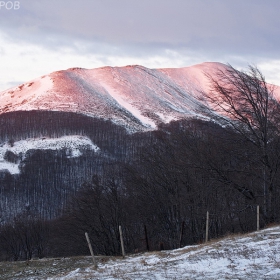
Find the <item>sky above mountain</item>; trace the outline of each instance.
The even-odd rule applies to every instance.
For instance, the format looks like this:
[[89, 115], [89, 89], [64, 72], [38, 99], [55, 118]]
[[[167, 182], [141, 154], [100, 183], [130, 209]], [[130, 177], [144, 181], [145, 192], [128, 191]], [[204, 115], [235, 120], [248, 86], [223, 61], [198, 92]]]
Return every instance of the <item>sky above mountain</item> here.
[[93, 68], [107, 65], [118, 66], [138, 64], [151, 68], [174, 67], [183, 67], [206, 61], [218, 61], [224, 63], [229, 63], [238, 68], [245, 68], [248, 63], [257, 65], [264, 74], [269, 82], [280, 85], [280, 19], [279, 15], [280, 1], [276, 0], [265, 1], [261, 0], [237, 0], [233, 1], [223, 0], [87, 0], [80, 1], [68, 0], [43, 0], [37, 1], [29, 0], [19, 1], [1, 1], [0, 8], [0, 91], [45, 74], [62, 69], [73, 67]]

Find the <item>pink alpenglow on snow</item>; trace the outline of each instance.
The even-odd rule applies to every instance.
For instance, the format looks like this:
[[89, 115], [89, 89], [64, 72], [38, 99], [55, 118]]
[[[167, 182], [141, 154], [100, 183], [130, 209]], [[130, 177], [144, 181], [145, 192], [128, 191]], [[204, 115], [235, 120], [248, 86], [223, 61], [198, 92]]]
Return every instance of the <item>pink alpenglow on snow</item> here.
[[200, 90], [208, 90], [210, 85], [205, 73], [214, 74], [217, 68], [224, 69], [226, 65], [219, 63], [203, 63], [195, 66], [180, 68], [152, 69], [137, 65], [122, 67], [104, 67], [93, 69], [72, 68], [67, 70], [54, 72], [14, 88], [9, 89], [0, 93], [0, 113], [22, 110], [46, 110], [55, 111], [76, 112], [103, 119], [110, 120], [125, 127], [128, 131], [132, 132], [156, 129], [160, 123], [167, 123], [173, 120], [197, 117], [206, 118], [197, 112], [201, 102], [197, 97]]

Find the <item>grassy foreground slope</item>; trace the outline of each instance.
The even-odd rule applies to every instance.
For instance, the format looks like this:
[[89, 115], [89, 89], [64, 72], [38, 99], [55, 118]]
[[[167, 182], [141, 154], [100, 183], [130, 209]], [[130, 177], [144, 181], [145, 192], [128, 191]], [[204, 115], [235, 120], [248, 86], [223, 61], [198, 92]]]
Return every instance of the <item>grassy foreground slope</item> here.
[[78, 257], [58, 259], [48, 259], [36, 260], [28, 262], [18, 262], [0, 263], [0, 279], [44, 279], [53, 280], [100, 279], [105, 280], [122, 279], [126, 280], [131, 279], [177, 279], [175, 280], [184, 279], [252, 279], [280, 279], [280, 226], [278, 226], [245, 235], [236, 235], [195, 246], [189, 246], [172, 251], [150, 252], [128, 256], [124, 259], [120, 257], [98, 257], [98, 269], [94, 271], [90, 257]]

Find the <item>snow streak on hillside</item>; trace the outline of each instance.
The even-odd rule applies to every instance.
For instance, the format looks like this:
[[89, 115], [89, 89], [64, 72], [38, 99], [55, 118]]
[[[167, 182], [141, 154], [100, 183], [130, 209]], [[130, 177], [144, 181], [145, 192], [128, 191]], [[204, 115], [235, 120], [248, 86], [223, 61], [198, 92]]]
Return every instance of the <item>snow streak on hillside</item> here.
[[[8, 170], [12, 174], [16, 174], [20, 173], [19, 167], [20, 163], [24, 160], [27, 151], [36, 149], [37, 150], [57, 150], [66, 149], [68, 157], [78, 157], [82, 154], [82, 150], [93, 150], [96, 152], [100, 149], [95, 145], [94, 145], [90, 139], [84, 136], [73, 135], [69, 136], [65, 136], [58, 138], [41, 138], [21, 140], [16, 142], [4, 143], [0, 146], [0, 170]], [[12, 156], [12, 160], [8, 160], [9, 154], [10, 152], [10, 159]]]
[[78, 268], [64, 276], [59, 276], [47, 278], [49, 280], [99, 279], [106, 280], [135, 279], [156, 280], [168, 280], [172, 279], [181, 280], [191, 279], [202, 280], [214, 280], [237, 279], [242, 280], [271, 279], [280, 279], [280, 228], [279, 226], [243, 236], [235, 236], [227, 238], [217, 242], [211, 242], [207, 244], [195, 246], [189, 246], [184, 248], [171, 251], [165, 251], [141, 254], [124, 258], [112, 258], [108, 261], [99, 262], [97, 271], [92, 268], [82, 269]]
[[0, 113], [22, 110], [51, 110], [83, 113], [98, 118], [109, 119], [124, 126], [130, 131], [134, 131], [155, 129], [159, 123], [166, 123], [172, 120], [197, 116], [197, 110], [199, 102], [196, 98], [199, 89], [207, 89], [209, 85], [203, 72], [212, 73], [217, 68], [226, 66], [219, 63], [205, 63], [189, 67], [175, 69], [149, 69], [138, 65], [122, 67], [104, 67], [90, 70], [78, 68], [73, 68], [63, 71], [58, 71], [34, 80], [27, 83], [0, 93]]

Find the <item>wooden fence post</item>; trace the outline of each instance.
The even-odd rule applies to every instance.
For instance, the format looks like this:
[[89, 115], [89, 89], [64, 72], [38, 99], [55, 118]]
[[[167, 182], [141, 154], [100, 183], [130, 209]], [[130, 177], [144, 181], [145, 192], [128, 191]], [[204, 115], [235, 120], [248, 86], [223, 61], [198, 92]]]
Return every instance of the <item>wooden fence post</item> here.
[[125, 257], [125, 253], [124, 246], [123, 238], [121, 226], [119, 226], [120, 239], [121, 243], [122, 254], [123, 258]]
[[97, 269], [97, 265], [96, 261], [92, 248], [90, 240], [87, 232], [85, 232], [86, 239], [88, 244], [91, 255], [93, 260], [94, 268], [95, 269]]
[[260, 228], [259, 223], [259, 205], [257, 205], [257, 230], [258, 232]]
[[184, 220], [181, 225], [181, 230], [179, 244], [179, 248], [181, 248], [182, 244], [183, 235], [184, 231], [184, 227], [185, 223]]
[[206, 220], [206, 229], [205, 242], [208, 242], [208, 237], [209, 223], [209, 211], [207, 211]]
[[149, 243], [148, 238], [146, 225], [144, 225], [145, 238], [146, 244], [146, 250], [149, 251], [150, 250], [149, 247]]

